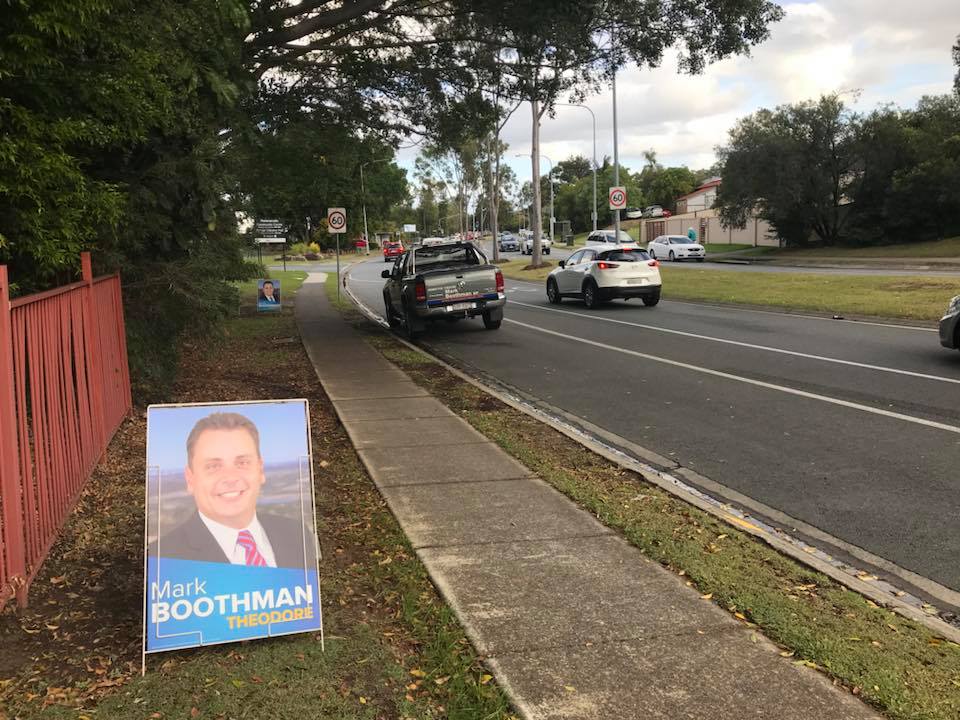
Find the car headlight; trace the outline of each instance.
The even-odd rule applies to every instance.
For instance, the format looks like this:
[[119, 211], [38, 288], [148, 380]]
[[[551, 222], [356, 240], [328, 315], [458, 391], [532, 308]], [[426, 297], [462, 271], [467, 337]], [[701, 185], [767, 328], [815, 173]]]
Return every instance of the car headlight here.
[[950, 302], [947, 311], [946, 315], [952, 315], [960, 312], [960, 295], [953, 297]]

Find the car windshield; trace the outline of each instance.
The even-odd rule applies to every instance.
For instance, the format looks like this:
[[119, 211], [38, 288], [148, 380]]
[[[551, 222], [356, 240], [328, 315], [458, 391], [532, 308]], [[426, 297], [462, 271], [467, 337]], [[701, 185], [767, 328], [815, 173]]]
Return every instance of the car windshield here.
[[622, 248], [615, 250], [611, 250], [599, 253], [597, 259], [620, 262], [640, 262], [650, 259], [646, 251], [639, 249]]
[[457, 265], [479, 265], [486, 261], [471, 245], [438, 245], [418, 248], [415, 253], [415, 266], [419, 269]]

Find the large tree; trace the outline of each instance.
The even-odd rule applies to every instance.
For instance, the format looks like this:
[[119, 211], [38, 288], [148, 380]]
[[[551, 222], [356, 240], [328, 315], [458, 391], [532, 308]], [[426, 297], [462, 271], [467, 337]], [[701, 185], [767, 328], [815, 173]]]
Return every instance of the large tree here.
[[730, 132], [729, 143], [719, 151], [724, 181], [718, 192], [717, 203], [723, 222], [741, 227], [755, 211], [772, 225], [780, 236], [790, 244], [803, 245], [816, 240], [822, 244], [833, 245], [841, 241], [850, 218], [847, 206], [861, 177], [856, 150], [856, 117], [847, 110], [838, 95], [823, 96], [817, 101], [781, 106], [774, 110], [761, 110], [739, 121]]

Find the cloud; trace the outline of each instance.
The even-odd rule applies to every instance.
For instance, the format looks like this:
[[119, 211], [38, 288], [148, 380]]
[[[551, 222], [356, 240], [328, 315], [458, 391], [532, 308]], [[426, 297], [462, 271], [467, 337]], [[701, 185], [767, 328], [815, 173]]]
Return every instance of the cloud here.
[[[620, 162], [635, 170], [643, 165], [642, 152], [652, 148], [664, 164], [685, 164], [693, 168], [707, 167], [715, 161], [714, 148], [723, 143], [737, 120], [761, 108], [813, 99], [824, 93], [842, 92], [855, 109], [866, 112], [888, 102], [911, 108], [922, 95], [951, 92], [954, 71], [949, 51], [960, 30], [960, 7], [957, 0], [823, 0], [784, 3], [785, 19], [771, 28], [771, 37], [747, 56], [730, 58], [707, 68], [701, 76], [677, 75], [676, 54], [668, 54], [659, 68], [624, 68], [617, 77]], [[557, 107], [555, 118], [544, 118], [541, 129], [542, 152], [556, 162], [575, 154], [591, 157], [592, 129], [590, 114], [579, 108]], [[522, 181], [530, 177], [529, 160], [513, 158], [513, 154], [530, 152], [530, 109], [521, 105], [504, 129], [503, 138], [510, 144], [509, 161]], [[585, 100], [597, 117], [597, 157], [612, 156], [612, 97], [609, 89]]]

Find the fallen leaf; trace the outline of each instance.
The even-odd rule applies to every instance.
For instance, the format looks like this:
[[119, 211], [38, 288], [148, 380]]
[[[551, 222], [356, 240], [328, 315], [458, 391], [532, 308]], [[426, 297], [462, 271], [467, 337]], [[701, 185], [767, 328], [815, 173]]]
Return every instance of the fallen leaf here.
[[488, 674], [482, 674], [480, 680], [481, 685], [485, 685], [491, 681], [492, 677], [492, 676]]
[[426, 673], [418, 668], [414, 668], [409, 671], [411, 675], [415, 677], [422, 678], [426, 676]]
[[565, 684], [564, 689], [568, 692], [572, 692], [570, 693], [576, 692], [576, 688], [574, 686], [566, 685]]
[[360, 696], [359, 699], [359, 703], [363, 705], [365, 705], [367, 702], [366, 698], [362, 696]]
[[709, 600], [713, 597], [713, 593], [707, 593], [709, 594], [701, 595], [700, 598], [704, 600]]

